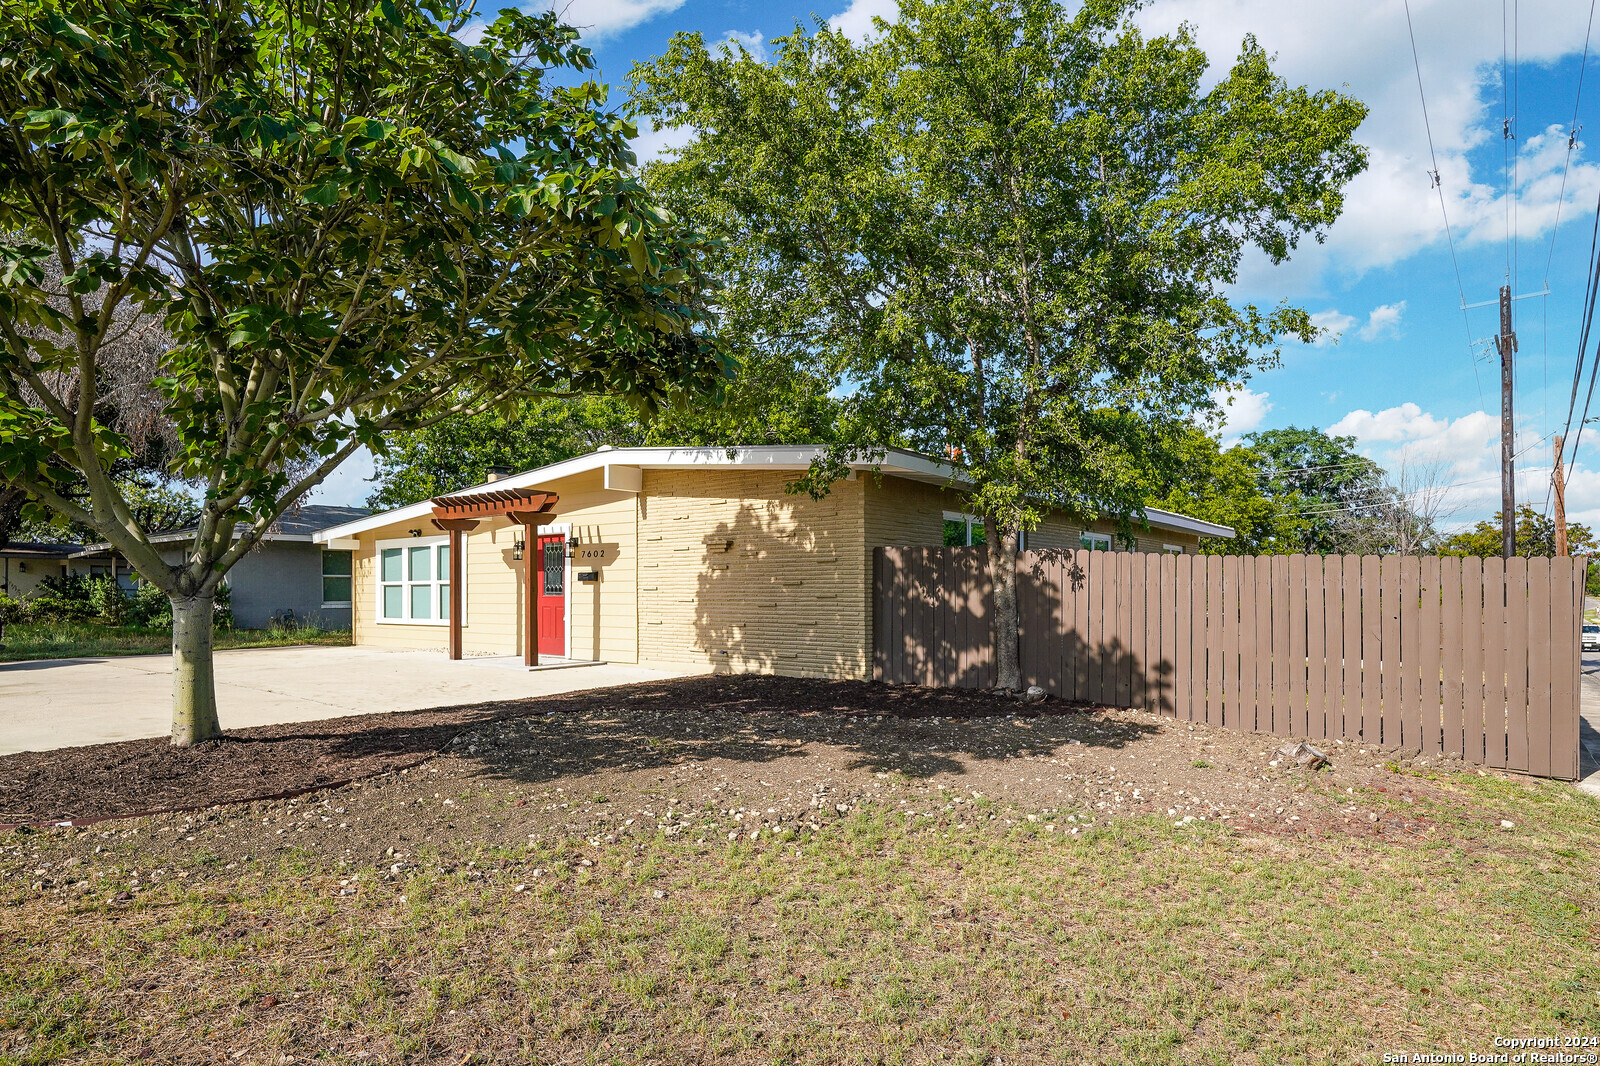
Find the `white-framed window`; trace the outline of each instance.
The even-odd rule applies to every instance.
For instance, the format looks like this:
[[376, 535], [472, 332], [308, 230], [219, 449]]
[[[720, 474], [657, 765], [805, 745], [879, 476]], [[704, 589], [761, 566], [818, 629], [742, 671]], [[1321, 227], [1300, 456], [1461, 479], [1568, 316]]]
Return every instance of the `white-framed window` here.
[[943, 538], [942, 542], [944, 546], [970, 546], [986, 544], [986, 532], [982, 518], [973, 515], [946, 511], [943, 515]]
[[352, 602], [352, 551], [324, 549], [321, 554], [322, 596], [322, 608], [349, 608]]
[[1164, 543], [1162, 547], [1163, 551], [1168, 554], [1180, 555], [1185, 554], [1185, 549], [1183, 545], [1177, 544]]
[[1085, 531], [1080, 533], [1079, 541], [1081, 549], [1092, 551], [1112, 551], [1112, 537], [1108, 534]]
[[382, 541], [377, 543], [377, 621], [381, 623], [441, 625], [449, 623], [450, 581], [450, 551], [449, 536]]

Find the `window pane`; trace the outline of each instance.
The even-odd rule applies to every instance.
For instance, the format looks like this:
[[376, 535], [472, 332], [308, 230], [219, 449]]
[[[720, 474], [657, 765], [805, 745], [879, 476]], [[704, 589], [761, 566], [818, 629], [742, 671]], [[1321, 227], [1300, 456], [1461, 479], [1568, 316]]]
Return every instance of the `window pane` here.
[[986, 531], [983, 525], [979, 522], [973, 522], [970, 526], [970, 544], [975, 545], [973, 546], [986, 544]]
[[450, 618], [450, 584], [441, 584], [439, 587], [439, 605], [438, 616], [440, 620], [448, 621]]
[[322, 554], [322, 573], [326, 576], [350, 576], [352, 572], [352, 553], [348, 551], [324, 550]]
[[396, 548], [382, 550], [381, 567], [381, 582], [396, 582], [402, 580], [402, 554], [400, 549]]
[[429, 619], [433, 617], [432, 606], [432, 585], [419, 584], [410, 586], [411, 619]]
[[945, 519], [943, 523], [943, 546], [966, 546], [966, 525], [964, 521]]
[[432, 579], [431, 569], [432, 550], [430, 546], [409, 547], [409, 581], [428, 581]]
[[397, 584], [383, 587], [383, 617], [387, 619], [403, 619], [403, 588]]
[[566, 541], [561, 538], [554, 538], [541, 545], [543, 560], [543, 594], [547, 596], [559, 596], [564, 594], [564, 570]]
[[440, 580], [446, 580], [450, 573], [450, 548], [449, 544], [445, 544], [438, 547], [438, 568], [437, 573]]
[[323, 577], [323, 603], [347, 603], [351, 601], [351, 577]]

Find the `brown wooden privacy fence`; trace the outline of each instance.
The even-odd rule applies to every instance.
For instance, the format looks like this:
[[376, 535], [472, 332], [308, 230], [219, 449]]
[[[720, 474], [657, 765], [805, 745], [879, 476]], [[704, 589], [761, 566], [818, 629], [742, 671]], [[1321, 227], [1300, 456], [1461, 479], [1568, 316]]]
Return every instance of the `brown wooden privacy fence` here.
[[[1224, 727], [1462, 756], [1467, 762], [1575, 780], [1578, 771], [1579, 665], [1585, 559], [1494, 559], [1399, 556], [1206, 556], [1042, 551], [1018, 559], [1023, 680], [1064, 698], [1133, 707]], [[992, 597], [982, 548], [879, 548], [874, 563], [874, 676], [889, 682], [977, 688], [993, 685]]]

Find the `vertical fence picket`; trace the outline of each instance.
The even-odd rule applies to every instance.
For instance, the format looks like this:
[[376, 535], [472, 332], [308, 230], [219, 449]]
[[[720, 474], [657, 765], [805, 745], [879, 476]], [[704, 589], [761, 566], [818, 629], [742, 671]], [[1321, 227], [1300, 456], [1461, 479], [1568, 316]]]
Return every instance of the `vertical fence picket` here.
[[1376, 667], [1379, 673], [1379, 712], [1380, 722], [1378, 742], [1387, 746], [1399, 746], [1401, 742], [1401, 662], [1400, 613], [1403, 600], [1401, 589], [1402, 559], [1396, 556], [1380, 557], [1380, 608], [1382, 612], [1380, 645], [1381, 651]]
[[1128, 594], [1129, 612], [1129, 643], [1127, 675], [1128, 685], [1122, 706], [1142, 707], [1144, 699], [1142, 679], [1148, 656], [1146, 624], [1148, 589], [1144, 581], [1147, 555], [1130, 553], [1124, 556], [1126, 564], [1124, 590]]
[[1486, 763], [1485, 724], [1487, 711], [1485, 678], [1487, 673], [1485, 657], [1486, 598], [1482, 559], [1475, 557], [1462, 558], [1463, 627], [1462, 640], [1463, 657], [1463, 710], [1462, 725], [1464, 760], [1477, 763]]
[[1482, 559], [1483, 577], [1482, 639], [1483, 653], [1483, 712], [1480, 723], [1485, 764], [1495, 767], [1506, 767], [1505, 704], [1505, 676], [1506, 648], [1505, 621], [1505, 560], [1493, 557]]
[[1528, 769], [1528, 695], [1527, 674], [1529, 654], [1529, 558], [1514, 557], [1506, 560], [1505, 669], [1505, 726], [1507, 741], [1507, 768], [1524, 771]]
[[1284, 697], [1287, 704], [1287, 719], [1284, 731], [1289, 735], [1306, 737], [1310, 735], [1307, 719], [1306, 703], [1307, 691], [1307, 618], [1306, 557], [1293, 554], [1286, 562], [1288, 593], [1286, 625], [1288, 641], [1287, 660], [1287, 691]]
[[1067, 552], [1066, 569], [1060, 578], [1072, 591], [1072, 626], [1067, 633], [1067, 678], [1071, 681], [1067, 687], [1067, 699], [1088, 699], [1088, 619], [1090, 615], [1090, 588], [1083, 565], [1085, 552]]
[[1418, 658], [1420, 583], [1420, 560], [1415, 556], [1407, 555], [1399, 558], [1399, 596], [1393, 612], [1399, 652], [1398, 661], [1395, 665], [1385, 664], [1386, 673], [1392, 671], [1397, 674], [1398, 701], [1395, 710], [1397, 742], [1407, 748], [1421, 751], [1419, 702], [1420, 664]]
[[1225, 560], [1218, 556], [1206, 556], [1204, 571], [1204, 598], [1197, 587], [1193, 607], [1197, 642], [1203, 634], [1205, 659], [1203, 667], [1197, 667], [1196, 677], [1203, 672], [1205, 693], [1203, 722], [1220, 724], [1223, 688], [1221, 624], [1223, 620], [1224, 604], [1222, 593], [1222, 578]]
[[1381, 744], [1381, 705], [1382, 617], [1380, 593], [1380, 559], [1375, 556], [1362, 556], [1361, 561], [1361, 595], [1360, 622], [1361, 626], [1359, 704], [1360, 737], [1367, 744]]
[[1342, 611], [1341, 626], [1343, 633], [1340, 667], [1341, 675], [1340, 713], [1336, 736], [1350, 739], [1359, 737], [1361, 726], [1360, 694], [1361, 686], [1361, 662], [1363, 634], [1361, 609], [1362, 588], [1360, 555], [1341, 556], [1342, 584]]
[[1440, 559], [1441, 638], [1441, 720], [1442, 752], [1447, 755], [1462, 755], [1465, 749], [1462, 742], [1464, 653], [1465, 633], [1464, 619], [1462, 559], [1447, 557]]
[[1325, 558], [1319, 554], [1305, 557], [1306, 598], [1307, 706], [1306, 737], [1320, 739], [1326, 737], [1325, 700], [1326, 663], [1328, 655], [1328, 635], [1325, 627], [1326, 598], [1329, 594], [1328, 583], [1338, 581], [1336, 568], [1324, 568]]
[[1550, 776], [1551, 694], [1552, 662], [1551, 588], [1552, 559], [1540, 557], [1528, 559], [1527, 604], [1527, 659], [1525, 671], [1526, 711], [1522, 724], [1524, 729], [1525, 768], [1531, 775]]
[[1241, 649], [1245, 636], [1246, 620], [1243, 597], [1244, 588], [1241, 576], [1249, 561], [1235, 556], [1224, 556], [1222, 587], [1224, 602], [1222, 641], [1223, 645], [1222, 658], [1224, 691], [1220, 724], [1225, 727], [1242, 728], [1242, 684]]
[[1578, 772], [1579, 673], [1580, 669], [1582, 608], [1585, 592], [1587, 560], [1579, 557], [1552, 562], [1552, 581], [1551, 642], [1552, 646], [1551, 719], [1549, 740], [1551, 775], [1576, 780]]
[[1246, 721], [1255, 723], [1247, 727], [1266, 732], [1272, 731], [1273, 697], [1273, 564], [1276, 557], [1260, 556], [1254, 559], [1255, 629], [1255, 695], [1253, 710], [1246, 710]]
[[1140, 683], [1145, 651], [1144, 643], [1145, 597], [1142, 582], [1144, 555], [1137, 553], [1124, 553], [1121, 591], [1127, 606], [1125, 628], [1127, 639], [1126, 666], [1124, 670], [1124, 694], [1119, 705], [1127, 707], [1139, 707], [1141, 703]]
[[1196, 556], [1186, 555], [1175, 557], [1173, 610], [1170, 617], [1174, 634], [1172, 714], [1176, 717], [1192, 721], [1192, 682], [1193, 668], [1192, 637], [1192, 596], [1194, 564]]
[[1422, 753], [1437, 754], [1442, 750], [1442, 691], [1441, 664], [1443, 647], [1441, 633], [1441, 560], [1435, 556], [1421, 559], [1419, 590], [1421, 600], [1417, 615], [1420, 626], [1414, 646], [1417, 652], [1420, 676], [1417, 718]]

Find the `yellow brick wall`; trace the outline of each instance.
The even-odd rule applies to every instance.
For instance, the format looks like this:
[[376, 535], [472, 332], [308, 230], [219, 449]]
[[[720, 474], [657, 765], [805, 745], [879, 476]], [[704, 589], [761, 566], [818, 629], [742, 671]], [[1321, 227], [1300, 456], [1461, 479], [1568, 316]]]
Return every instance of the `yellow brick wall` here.
[[717, 470], [646, 471], [640, 500], [639, 539], [639, 642], [641, 663], [804, 676], [857, 678], [869, 676], [868, 572], [864, 544], [862, 481], [838, 481], [824, 500], [784, 493], [784, 486], [797, 472]]
[[[943, 542], [943, 513], [959, 513], [964, 511], [959, 494], [938, 485], [887, 475], [879, 479], [863, 474], [866, 499], [867, 550], [877, 546], [940, 546]], [[1040, 549], [1077, 550], [1084, 523], [1062, 512], [1053, 512], [1028, 536], [1029, 547]], [[1166, 544], [1181, 544], [1190, 555], [1198, 551], [1199, 538], [1192, 534], [1151, 529], [1135, 531], [1136, 551], [1161, 552]], [[1097, 520], [1086, 527], [1090, 530], [1115, 535], [1115, 523]]]

